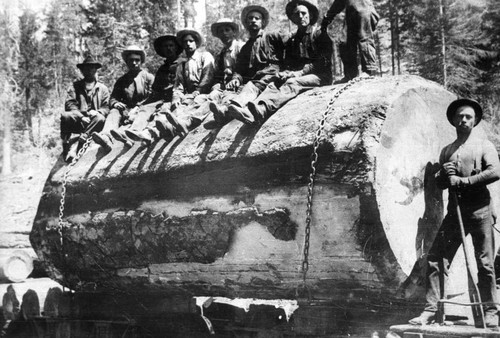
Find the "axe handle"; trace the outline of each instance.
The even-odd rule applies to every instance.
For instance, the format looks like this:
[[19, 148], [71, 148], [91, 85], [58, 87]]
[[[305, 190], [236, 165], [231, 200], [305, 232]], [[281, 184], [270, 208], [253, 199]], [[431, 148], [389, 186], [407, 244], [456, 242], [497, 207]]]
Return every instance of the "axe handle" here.
[[472, 305], [472, 310], [475, 327], [481, 328], [485, 328], [484, 313], [483, 308], [481, 304], [481, 299], [478, 287], [477, 286], [471, 273], [470, 260], [466, 246], [466, 236], [465, 232], [464, 225], [456, 191], [450, 188], [449, 192], [456, 206], [457, 219], [459, 224], [462, 239], [462, 243], [466, 265], [469, 291], [469, 296], [471, 303], [479, 303], [479, 305]]

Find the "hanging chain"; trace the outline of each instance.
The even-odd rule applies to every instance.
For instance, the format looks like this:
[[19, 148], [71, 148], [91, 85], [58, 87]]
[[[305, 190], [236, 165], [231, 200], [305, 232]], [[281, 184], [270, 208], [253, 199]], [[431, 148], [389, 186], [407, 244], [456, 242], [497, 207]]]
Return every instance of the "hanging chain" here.
[[[92, 139], [91, 137], [88, 137], [82, 147], [78, 151], [76, 156], [68, 166], [66, 171], [64, 174], [63, 178], [61, 196], [59, 210], [59, 217], [57, 229], [56, 229], [59, 237], [59, 241], [63, 255], [63, 258], [66, 259], [66, 253], [65, 255], [63, 236], [62, 230], [65, 224], [64, 219], [63, 221], [64, 214], [66, 195], [66, 190], [67, 180], [69, 173], [73, 168], [86, 151]], [[65, 276], [63, 271], [63, 278]]]
[[311, 171], [309, 177], [307, 201], [306, 221], [302, 268], [302, 272], [303, 284], [306, 284], [307, 274], [309, 267], [310, 230], [312, 217], [312, 202], [314, 182], [316, 171], [316, 166], [318, 159], [318, 150], [320, 143], [320, 141], [328, 115], [333, 111], [333, 105], [341, 94], [354, 84], [363, 80], [374, 78], [372, 77], [356, 77], [345, 84], [334, 94], [324, 112], [317, 131], [313, 145], [313, 151], [311, 157], [311, 162], [310, 167]]

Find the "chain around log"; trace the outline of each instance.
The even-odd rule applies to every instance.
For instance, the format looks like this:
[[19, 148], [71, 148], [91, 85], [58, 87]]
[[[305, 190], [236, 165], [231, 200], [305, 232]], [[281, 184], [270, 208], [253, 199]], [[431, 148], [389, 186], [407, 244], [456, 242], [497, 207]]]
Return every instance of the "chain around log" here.
[[303, 287], [307, 288], [306, 283], [307, 274], [309, 267], [310, 232], [312, 216], [312, 202], [314, 183], [316, 172], [316, 166], [318, 159], [318, 150], [320, 143], [320, 141], [328, 115], [333, 111], [333, 105], [342, 93], [355, 83], [359, 82], [366, 79], [371, 79], [374, 77], [357, 77], [344, 84], [333, 96], [324, 112], [317, 131], [313, 145], [313, 151], [311, 157], [311, 162], [310, 167], [311, 171], [309, 177], [307, 201], [306, 221], [302, 268]]
[[[66, 253], [65, 255], [63, 236], [62, 230], [65, 222], [63, 221], [65, 205], [66, 193], [66, 187], [68, 175], [78, 161], [83, 155], [86, 151], [92, 139], [89, 137], [85, 142], [82, 147], [78, 152], [77, 155], [68, 166], [63, 178], [62, 186], [60, 203], [58, 224], [56, 229], [59, 237], [59, 239], [64, 261], [66, 258]], [[63, 280], [65, 275], [63, 271]]]

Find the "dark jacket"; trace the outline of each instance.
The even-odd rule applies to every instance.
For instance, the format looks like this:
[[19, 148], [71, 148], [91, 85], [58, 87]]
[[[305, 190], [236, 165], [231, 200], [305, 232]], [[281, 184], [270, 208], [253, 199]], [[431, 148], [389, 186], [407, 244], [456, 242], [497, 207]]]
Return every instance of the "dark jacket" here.
[[114, 105], [119, 102], [126, 104], [128, 108], [132, 108], [146, 99], [147, 99], [152, 91], [152, 85], [154, 81], [154, 76], [145, 70], [142, 70], [135, 76], [129, 72], [124, 75], [117, 80], [111, 93], [110, 108], [114, 108]]
[[104, 116], [107, 116], [109, 109], [109, 102], [110, 96], [108, 88], [104, 84], [97, 82], [93, 89], [87, 93], [85, 89], [85, 83], [83, 79], [73, 83], [73, 85], [68, 89], [65, 104], [65, 111], [77, 110], [85, 115], [90, 110], [95, 110], [99, 112]]
[[251, 38], [244, 44], [239, 53], [236, 62], [233, 75], [233, 79], [238, 79], [241, 83], [245, 83], [251, 80], [257, 80], [263, 76], [279, 72], [279, 66], [282, 62], [284, 49], [283, 40], [279, 34], [275, 33], [268, 33], [261, 31], [256, 38]]
[[331, 56], [333, 52], [333, 44], [328, 34], [320, 29], [309, 26], [304, 33], [298, 31], [289, 37], [285, 43], [285, 56], [283, 66], [283, 70], [298, 71], [300, 76], [310, 74], [314, 74], [331, 81], [332, 76], [331, 65]]

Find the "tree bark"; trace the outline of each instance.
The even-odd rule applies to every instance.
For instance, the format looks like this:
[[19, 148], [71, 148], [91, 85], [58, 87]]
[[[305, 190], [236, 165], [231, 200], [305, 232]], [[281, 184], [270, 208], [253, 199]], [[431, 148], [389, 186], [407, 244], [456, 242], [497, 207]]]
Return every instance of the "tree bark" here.
[[[345, 299], [347, 289], [362, 298], [397, 298], [416, 263], [429, 248], [441, 220], [443, 204], [438, 190], [432, 190], [427, 183], [432, 175], [442, 147], [454, 140], [454, 134], [443, 112], [455, 96], [438, 85], [415, 76], [401, 76], [369, 79], [351, 85], [331, 102], [340, 86], [319, 87], [304, 93], [289, 102], [257, 129], [234, 121], [217, 130], [195, 129], [184, 138], [167, 143], [162, 140], [146, 149], [136, 145], [128, 151], [118, 144], [107, 154], [92, 146], [68, 174], [62, 241], [57, 231], [61, 185], [66, 169], [60, 161], [47, 181], [30, 238], [40, 258], [49, 268], [51, 276], [73, 287], [88, 283], [103, 289], [119, 286], [129, 290], [141, 283], [143, 292], [152, 286], [172, 293], [189, 291], [194, 294], [232, 297], [291, 298], [302, 281], [300, 273], [304, 240], [312, 146], [325, 110], [331, 103], [332, 111], [327, 115], [318, 149], [310, 234], [309, 267], [306, 280], [318, 299]], [[410, 298], [416, 296], [409, 291], [404, 297]], [[143, 109], [155, 109], [153, 104]]]

